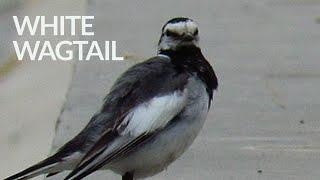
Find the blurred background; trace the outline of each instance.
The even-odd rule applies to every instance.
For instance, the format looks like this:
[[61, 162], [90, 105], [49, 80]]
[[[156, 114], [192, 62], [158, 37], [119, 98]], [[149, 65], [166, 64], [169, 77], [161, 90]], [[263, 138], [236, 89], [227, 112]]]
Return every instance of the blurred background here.
[[[21, 18], [28, 15], [33, 20], [36, 15], [44, 15], [49, 18], [55, 15], [66, 15], [70, 14], [81, 15], [85, 12], [87, 2], [80, 0], [76, 0], [58, 1], [54, 2], [47, 0], [0, 0], [0, 101], [0, 180], [40, 160], [48, 155], [50, 151], [52, 142], [55, 135], [55, 125], [66, 95], [72, 75], [73, 62], [54, 62], [47, 58], [42, 61], [32, 62], [26, 59], [22, 61], [17, 61], [13, 46], [12, 41], [17, 41], [21, 44], [27, 40], [32, 44], [39, 39], [41, 41], [48, 40], [53, 43], [67, 39], [73, 39], [68, 37], [50, 36], [41, 37], [39, 36], [31, 36], [26, 33], [22, 36], [18, 37], [14, 24], [12, 16], [17, 16]], [[34, 179], [44, 179], [40, 177]]]
[[[93, 0], [0, 0], [0, 178], [4, 178], [41, 160], [54, 151], [71, 138], [85, 125], [101, 104], [103, 98], [118, 75], [132, 65], [156, 54], [156, 46], [162, 26], [170, 18], [178, 16], [187, 16], [198, 22], [200, 31], [201, 45], [204, 54], [213, 66], [220, 81], [219, 91], [202, 132], [187, 152], [164, 172], [149, 179], [204, 179], [243, 180], [254, 179], [299, 180], [303, 179], [317, 180], [320, 176], [318, 169], [320, 165], [320, 93], [320, 0], [246, 0], [156, 1], [134, 0], [129, 1]], [[37, 15], [44, 15], [48, 17], [63, 15], [95, 15], [94, 25], [95, 36], [91, 40], [117, 40], [118, 55], [126, 57], [124, 62], [105, 62], [94, 60], [88, 62], [68, 61], [53, 61], [49, 59], [33, 62], [27, 60], [17, 61], [13, 48], [12, 40], [25, 41], [48, 40], [54, 43], [63, 40], [83, 39], [85, 37], [51, 36], [17, 36], [12, 16], [22, 17], [27, 15], [33, 17]], [[86, 179], [120, 179], [112, 173], [100, 171]], [[50, 179], [62, 179], [62, 175]]]

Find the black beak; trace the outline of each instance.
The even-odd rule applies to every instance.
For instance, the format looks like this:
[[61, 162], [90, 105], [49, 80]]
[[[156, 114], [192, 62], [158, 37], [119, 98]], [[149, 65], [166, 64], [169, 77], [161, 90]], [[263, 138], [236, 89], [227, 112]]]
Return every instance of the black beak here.
[[183, 40], [187, 41], [191, 41], [194, 40], [194, 36], [189, 34], [185, 34], [183, 37]]

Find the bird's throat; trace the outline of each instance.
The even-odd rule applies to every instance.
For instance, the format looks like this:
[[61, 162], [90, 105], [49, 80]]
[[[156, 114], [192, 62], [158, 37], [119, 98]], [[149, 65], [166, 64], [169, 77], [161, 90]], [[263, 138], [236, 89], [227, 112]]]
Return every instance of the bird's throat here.
[[193, 45], [189, 45], [191, 46], [182, 46], [177, 48], [173, 50], [173, 49], [160, 50], [159, 53], [159, 54], [168, 56], [173, 62], [177, 62], [183, 63], [183, 61], [188, 61], [204, 59], [200, 48]]

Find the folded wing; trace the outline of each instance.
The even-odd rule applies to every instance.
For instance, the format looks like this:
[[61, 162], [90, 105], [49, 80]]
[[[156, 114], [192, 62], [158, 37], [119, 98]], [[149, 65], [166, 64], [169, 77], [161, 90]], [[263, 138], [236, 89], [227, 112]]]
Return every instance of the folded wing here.
[[[91, 148], [87, 151], [85, 156], [77, 166], [65, 179], [80, 179], [99, 169], [115, 159], [120, 158], [129, 153], [141, 144], [145, 142], [163, 128], [176, 116], [180, 113], [186, 104], [188, 92], [185, 86], [188, 80], [188, 74], [176, 71], [173, 66], [164, 59], [156, 58], [133, 67], [123, 74], [117, 81], [109, 94], [106, 98], [106, 101], [100, 112], [101, 114], [114, 112], [113, 122], [104, 132]], [[94, 123], [99, 125], [99, 122]]]

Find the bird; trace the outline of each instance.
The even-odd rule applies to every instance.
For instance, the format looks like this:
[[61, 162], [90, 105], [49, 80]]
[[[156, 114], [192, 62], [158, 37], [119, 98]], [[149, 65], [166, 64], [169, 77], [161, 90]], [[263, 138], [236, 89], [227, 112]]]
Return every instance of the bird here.
[[205, 58], [199, 45], [199, 32], [197, 23], [192, 19], [185, 17], [176, 17], [166, 22], [162, 28], [156, 55], [131, 67], [122, 74], [115, 82], [104, 99], [101, 107], [92, 117], [87, 125], [72, 139], [60, 148], [56, 153], [42, 161], [20, 172], [5, 179], [5, 180], [28, 179], [43, 174], [49, 177], [64, 171], [71, 171], [64, 179], [80, 180], [98, 170], [108, 169], [121, 176], [122, 180], [128, 180], [141, 179], [152, 176], [164, 170], [188, 149], [202, 128], [218, 88], [218, 80], [215, 72], [210, 64]]

